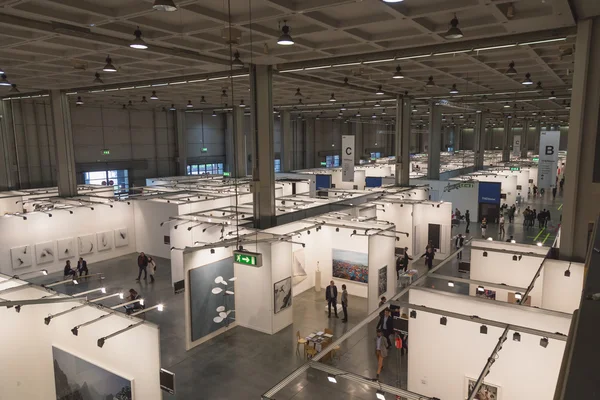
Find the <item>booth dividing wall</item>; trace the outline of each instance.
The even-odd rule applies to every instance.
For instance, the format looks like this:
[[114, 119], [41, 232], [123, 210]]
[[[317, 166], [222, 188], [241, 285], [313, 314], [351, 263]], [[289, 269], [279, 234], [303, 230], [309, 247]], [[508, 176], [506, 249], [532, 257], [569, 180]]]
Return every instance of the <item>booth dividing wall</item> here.
[[[409, 318], [408, 390], [444, 400], [463, 400], [467, 398], [467, 379], [476, 380], [484, 367], [503, 330], [489, 325], [487, 334], [480, 334], [480, 324], [448, 317], [446, 326], [440, 324], [441, 315], [417, 311], [417, 318]], [[510, 331], [508, 337], [484, 382], [499, 388], [497, 400], [552, 400], [566, 342], [550, 339], [546, 349], [539, 345], [541, 337], [522, 333], [520, 342], [511, 340], [514, 331]], [[492, 302], [459, 295], [432, 291], [427, 289], [410, 289], [409, 298], [411, 303], [454, 312], [547, 331], [568, 334], [570, 318], [561, 314], [527, 307]]]
[[[48, 400], [57, 398], [55, 380], [56, 375], [53, 357], [53, 347], [68, 354], [70, 368], [60, 364], [64, 361], [64, 356], [58, 365], [61, 369], [59, 379], [67, 379], [69, 384], [79, 384], [75, 372], [85, 373], [89, 391], [96, 394], [96, 398], [105, 398], [108, 394], [115, 395], [115, 383], [123, 380], [112, 377], [110, 386], [107, 381], [97, 385], [93, 382], [98, 376], [95, 368], [85, 369], [79, 362], [79, 371], [74, 369], [75, 357], [92, 364], [130, 382], [134, 399], [160, 400], [162, 396], [159, 382], [160, 360], [160, 341], [159, 328], [151, 323], [145, 323], [129, 331], [106, 340], [103, 348], [97, 347], [97, 339], [122, 329], [140, 320], [117, 313], [79, 331], [78, 336], [71, 334], [71, 328], [107, 313], [88, 306], [53, 319], [49, 325], [44, 324], [45, 317], [71, 308], [79, 303], [59, 303], [54, 304], [23, 306], [20, 313], [16, 313], [13, 308], [0, 307], [0, 353], [2, 357], [0, 364], [0, 397], [6, 399]], [[49, 294], [46, 290], [31, 287], [1, 296], [10, 300], [39, 298]], [[64, 386], [64, 380], [58, 381]]]
[[452, 203], [439, 203], [427, 202], [423, 203], [415, 204], [413, 214], [414, 255], [418, 257], [423, 254], [429, 240], [433, 241], [438, 254], [444, 258], [453, 251], [450, 244], [451, 238], [451, 225]]
[[[165, 243], [164, 239], [170, 235], [170, 226], [176, 222], [169, 223], [169, 218], [179, 215], [179, 206], [174, 203], [170, 203], [148, 200], [137, 200], [132, 202], [134, 207], [136, 240], [135, 245], [135, 251], [142, 252], [164, 258], [170, 259], [170, 245]], [[159, 225], [164, 222], [163, 226]]]
[[403, 249], [408, 246], [408, 251], [411, 256], [414, 252], [414, 241], [413, 214], [414, 204], [409, 202], [405, 203], [390, 203], [392, 202], [378, 206], [377, 211], [377, 220], [386, 221], [394, 224], [396, 228], [395, 230], [409, 233], [408, 237], [403, 234], [397, 233], [396, 236], [399, 240], [395, 242], [395, 247]]
[[459, 182], [453, 181], [432, 180], [418, 179], [413, 179], [411, 183], [428, 185], [431, 188], [429, 192], [431, 201], [442, 201], [452, 203], [453, 209], [458, 208], [463, 215], [468, 209], [473, 221], [478, 214], [479, 201], [478, 203], [479, 182], [477, 181], [465, 183], [460, 186], [447, 191], [444, 190], [447, 186], [454, 185]]
[[0, 198], [0, 216], [9, 213], [19, 213], [23, 212], [23, 204], [19, 202], [23, 200], [22, 196], [17, 194], [13, 192], [1, 192], [0, 194], [3, 196], [11, 196], [7, 197]]
[[[0, 272], [14, 275], [37, 269], [46, 269], [50, 272], [62, 271], [67, 259], [71, 261], [73, 268], [80, 255], [84, 257], [92, 269], [93, 263], [125, 255], [135, 251], [135, 227], [133, 213], [133, 206], [123, 202], [113, 202], [111, 207], [100, 204], [94, 205], [94, 211], [87, 207], [70, 208], [73, 214], [66, 210], [54, 210], [49, 213], [36, 212], [28, 214], [25, 220], [16, 216], [0, 218]], [[85, 248], [80, 251], [78, 237], [84, 238], [86, 243]], [[105, 238], [107, 246], [100, 246], [101, 237]], [[120, 234], [125, 235], [123, 239], [118, 238]], [[92, 252], [88, 252], [93, 244]]]
[[369, 237], [369, 258], [369, 279], [368, 314], [377, 309], [379, 305], [379, 299], [382, 295], [389, 299], [396, 293], [397, 281], [395, 266], [395, 244], [396, 240], [392, 232], [388, 232], [388, 236], [380, 235], [373, 235]]
[[346, 182], [342, 181], [342, 173], [341, 169], [331, 169], [332, 184], [334, 184], [336, 189], [345, 189], [350, 190], [354, 189], [354, 186], [357, 186], [357, 190], [364, 190], [366, 183], [366, 178], [364, 170], [354, 170], [354, 180], [351, 182]]
[[[547, 259], [544, 264], [543, 294], [542, 301], [542, 307], [546, 309], [554, 310], [572, 314], [574, 310], [579, 308], [584, 279], [584, 264], [578, 263], [573, 263], [551, 259]], [[570, 276], [565, 276], [565, 272], [568, 268]]]

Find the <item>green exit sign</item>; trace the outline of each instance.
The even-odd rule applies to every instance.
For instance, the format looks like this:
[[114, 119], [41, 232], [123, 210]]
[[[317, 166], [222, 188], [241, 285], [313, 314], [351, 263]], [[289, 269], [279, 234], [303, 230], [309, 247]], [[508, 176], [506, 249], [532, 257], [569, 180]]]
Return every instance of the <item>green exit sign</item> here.
[[539, 158], [538, 157], [534, 157], [533, 160], [534, 162], [538, 162], [539, 160]]
[[512, 167], [511, 166], [510, 171], [519, 171], [522, 169], [519, 167]]
[[328, 164], [325, 162], [321, 162], [320, 165], [324, 167]]
[[110, 150], [108, 149], [103, 149], [102, 152], [103, 155], [110, 155]]
[[208, 148], [204, 147], [204, 149], [203, 147], [201, 151], [204, 152], [208, 152]]
[[235, 263], [246, 265], [254, 267], [262, 267], [262, 255], [258, 253], [254, 253], [245, 251], [234, 251], [234, 255]]
[[474, 184], [472, 183], [460, 183], [460, 187], [465, 188], [473, 188], [474, 186]]
[[230, 173], [228, 172], [224, 172], [223, 175], [225, 177], [229, 177], [230, 175]]

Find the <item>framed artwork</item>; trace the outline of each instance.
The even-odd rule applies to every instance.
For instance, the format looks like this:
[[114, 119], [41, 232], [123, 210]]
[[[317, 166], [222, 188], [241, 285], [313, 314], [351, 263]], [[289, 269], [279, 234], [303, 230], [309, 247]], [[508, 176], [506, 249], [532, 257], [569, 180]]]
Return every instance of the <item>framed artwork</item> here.
[[[476, 395], [475, 394], [474, 400], [501, 400], [501, 388], [498, 386], [490, 384], [491, 383], [484, 382], [480, 387]], [[465, 377], [465, 399], [467, 399], [472, 391], [476, 383], [477, 379]]]
[[54, 242], [47, 242], [43, 243], [35, 244], [36, 256], [36, 263], [39, 264], [50, 263], [54, 261], [56, 256]]
[[368, 283], [368, 254], [345, 250], [333, 249], [332, 276], [336, 278], [344, 279], [362, 283]]
[[476, 297], [485, 298], [493, 300], [497, 299], [496, 298], [496, 291], [492, 290], [485, 289], [482, 293], [476, 291]]
[[62, 260], [72, 258], [76, 256], [74, 244], [74, 238], [67, 238], [65, 239], [60, 239], [57, 241], [58, 247], [57, 259]]
[[112, 231], [106, 231], [108, 232], [103, 232], [97, 233], [97, 239], [98, 251], [104, 251], [112, 249], [113, 245], [113, 240], [114, 236]]
[[434, 249], [440, 249], [441, 227], [441, 225], [437, 224], [430, 224], [432, 223], [428, 224], [428, 241], [432, 241]]
[[93, 253], [96, 249], [96, 235], [92, 234], [88, 234], [90, 235], [79, 236], [78, 239], [78, 245], [79, 255], [83, 255]]
[[276, 314], [285, 309], [291, 307], [292, 303], [292, 278], [288, 277], [274, 284], [274, 313]]
[[32, 246], [27, 245], [13, 248], [12, 247], [11, 251], [12, 268], [15, 269], [27, 268], [32, 266], [33, 262], [32, 252], [33, 252]]
[[304, 248], [301, 248], [293, 252], [292, 257], [292, 275], [293, 285], [295, 286], [306, 279], [307, 279], [306, 265]]
[[56, 400], [85, 399], [108, 399], [133, 400], [132, 385], [132, 381], [115, 374], [56, 347], [52, 347], [54, 370], [54, 377], [56, 393]]
[[128, 232], [127, 228], [119, 228], [114, 231], [115, 241], [115, 248], [127, 246], [129, 243], [129, 239]]
[[378, 297], [380, 297], [385, 293], [387, 292], [387, 265], [378, 270]]

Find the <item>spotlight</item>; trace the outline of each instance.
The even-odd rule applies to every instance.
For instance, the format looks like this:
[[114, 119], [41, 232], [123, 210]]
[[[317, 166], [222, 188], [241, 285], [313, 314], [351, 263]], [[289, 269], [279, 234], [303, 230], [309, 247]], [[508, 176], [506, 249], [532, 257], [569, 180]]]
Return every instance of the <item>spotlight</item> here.
[[478, 286], [476, 290], [478, 294], [483, 294], [485, 289], [484, 288], [483, 286]]
[[488, 254], [485, 250], [483, 253], [483, 257], [488, 257]]
[[543, 245], [542, 242], [537, 242], [537, 246], [541, 247]]
[[52, 319], [52, 317], [50, 316], [44, 318], [44, 323], [47, 325], [49, 325]]
[[71, 329], [71, 332], [74, 334], [72, 335], [78, 336], [78, 327], [75, 327]]
[[513, 255], [512, 259], [514, 260], [512, 261], [517, 261], [518, 259], [519, 258], [515, 255]]
[[16, 307], [15, 305], [15, 311], [18, 313], [20, 313], [21, 309], [21, 305], [17, 305]]
[[292, 45], [295, 43], [294, 42], [290, 34], [290, 29], [288, 25], [287, 27], [287, 21], [284, 20], [284, 25], [281, 29], [282, 33], [278, 40], [277, 44], [282, 45]]
[[447, 324], [447, 318], [445, 317], [441, 317], [440, 320], [440, 324], [446, 326]]
[[520, 292], [516, 292], [515, 295], [515, 299], [520, 300], [521, 300], [523, 296]]
[[480, 333], [483, 334], [487, 334], [488, 330], [487, 326], [486, 325], [482, 325], [480, 328]]
[[[564, 272], [564, 276], [566, 277], [570, 277], [571, 274], [569, 269], [568, 269]], [[570, 266], [569, 267], [570, 269]]]
[[215, 254], [215, 250], [213, 249], [210, 250], [211, 254]]
[[545, 338], [540, 339], [540, 346], [544, 347], [545, 348], [547, 347], [549, 343], [548, 338], [543, 337]]
[[309, 231], [308, 229], [307, 234], [310, 235], [310, 230]]
[[98, 347], [102, 348], [103, 347], [105, 342], [105, 338], [99, 338], [97, 342]]
[[448, 286], [450, 287], [454, 287], [455, 285], [453, 281], [448, 281]]
[[339, 232], [339, 228], [340, 227], [336, 228], [336, 232]]
[[357, 231], [355, 230], [354, 229], [352, 233], [353, 235], [357, 234]]
[[416, 310], [411, 310], [410, 313], [410, 318], [416, 319], [417, 315], [417, 314]]
[[385, 393], [381, 390], [377, 390], [376, 397], [379, 400], [385, 400]]
[[328, 374], [328, 381], [332, 383], [337, 383], [337, 379], [336, 379], [335, 375], [331, 374]]

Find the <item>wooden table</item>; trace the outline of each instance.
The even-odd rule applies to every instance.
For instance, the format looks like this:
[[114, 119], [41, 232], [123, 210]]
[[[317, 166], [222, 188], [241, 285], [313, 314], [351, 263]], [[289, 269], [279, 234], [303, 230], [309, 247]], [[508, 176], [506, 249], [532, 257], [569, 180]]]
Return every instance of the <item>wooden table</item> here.
[[[327, 348], [333, 341], [333, 335], [324, 333], [323, 331], [320, 331], [312, 333], [306, 337], [307, 345], [311, 346], [317, 350], [317, 352], [320, 352]], [[323, 358], [324, 361], [326, 359], [331, 360], [331, 350]]]

